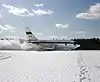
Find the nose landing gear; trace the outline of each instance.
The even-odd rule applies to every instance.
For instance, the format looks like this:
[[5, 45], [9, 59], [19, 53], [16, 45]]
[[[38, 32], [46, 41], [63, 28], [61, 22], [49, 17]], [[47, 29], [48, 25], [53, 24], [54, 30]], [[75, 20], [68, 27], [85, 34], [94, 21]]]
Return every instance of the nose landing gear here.
[[65, 46], [67, 46], [67, 43], [65, 43]]

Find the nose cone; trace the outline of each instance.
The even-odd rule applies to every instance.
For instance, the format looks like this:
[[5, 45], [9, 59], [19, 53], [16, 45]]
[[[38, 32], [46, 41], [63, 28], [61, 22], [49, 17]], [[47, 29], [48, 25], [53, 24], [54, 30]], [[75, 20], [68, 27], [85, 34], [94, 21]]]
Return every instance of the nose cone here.
[[75, 46], [76, 48], [80, 47], [80, 45], [76, 44]]
[[81, 46], [77, 44], [76, 45], [72, 44], [67, 44], [67, 46], [71, 49], [75, 49], [79, 47]]

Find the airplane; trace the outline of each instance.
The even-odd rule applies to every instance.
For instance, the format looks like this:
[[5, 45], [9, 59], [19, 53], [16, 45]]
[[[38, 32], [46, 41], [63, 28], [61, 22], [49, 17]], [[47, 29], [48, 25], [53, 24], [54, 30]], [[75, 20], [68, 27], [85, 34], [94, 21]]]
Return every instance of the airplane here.
[[49, 51], [54, 50], [72, 50], [77, 48], [78, 47], [80, 46], [73, 43], [75, 42], [71, 40], [41, 40], [37, 39], [34, 35], [27, 26], [25, 30], [26, 32], [27, 40], [26, 41], [29, 45], [30, 46], [31, 46], [29, 50], [43, 50], [41, 51], [45, 50]]

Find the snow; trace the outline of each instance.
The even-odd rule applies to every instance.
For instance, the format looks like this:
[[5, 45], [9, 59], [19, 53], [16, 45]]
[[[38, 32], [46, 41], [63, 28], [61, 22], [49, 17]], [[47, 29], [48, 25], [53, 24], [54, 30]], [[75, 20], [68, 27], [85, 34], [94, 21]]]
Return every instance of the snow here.
[[100, 51], [43, 51], [17, 51], [1, 50], [0, 53], [0, 82], [100, 82]]
[[[26, 42], [23, 42], [22, 44], [18, 41], [20, 40], [0, 40], [0, 50], [22, 50], [29, 49], [33, 46], [29, 46]], [[36, 46], [35, 45], [35, 47], [36, 47]]]

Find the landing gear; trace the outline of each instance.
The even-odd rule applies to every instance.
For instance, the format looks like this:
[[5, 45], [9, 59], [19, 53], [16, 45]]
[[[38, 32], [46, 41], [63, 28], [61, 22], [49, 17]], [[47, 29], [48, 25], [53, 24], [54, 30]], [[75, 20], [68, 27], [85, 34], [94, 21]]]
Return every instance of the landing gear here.
[[65, 43], [65, 46], [67, 46], [67, 43]]

